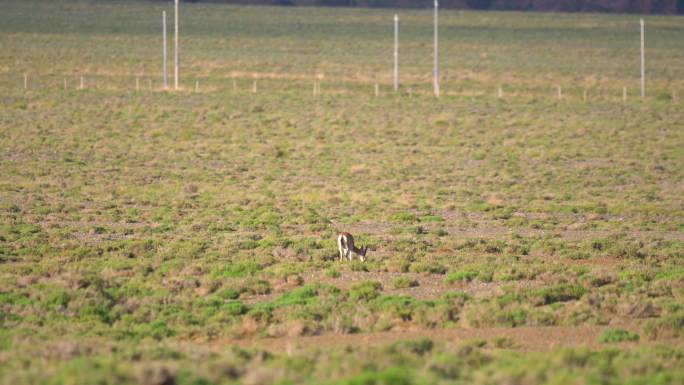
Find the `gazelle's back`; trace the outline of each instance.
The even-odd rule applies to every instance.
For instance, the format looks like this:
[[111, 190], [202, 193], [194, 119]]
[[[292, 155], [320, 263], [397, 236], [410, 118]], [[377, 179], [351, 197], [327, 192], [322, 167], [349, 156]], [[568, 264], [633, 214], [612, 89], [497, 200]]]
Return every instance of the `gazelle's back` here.
[[354, 245], [354, 240], [353, 235], [347, 232], [340, 232], [338, 238], [338, 243], [343, 244], [346, 246], [352, 248], [350, 247]]

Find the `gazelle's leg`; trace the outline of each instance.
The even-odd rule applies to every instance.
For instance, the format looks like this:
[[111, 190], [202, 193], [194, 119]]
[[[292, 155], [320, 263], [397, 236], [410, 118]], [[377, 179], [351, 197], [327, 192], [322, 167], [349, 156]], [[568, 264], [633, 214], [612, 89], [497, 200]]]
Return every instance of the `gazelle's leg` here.
[[347, 249], [348, 260], [350, 261], [354, 260], [353, 259], [352, 249]]

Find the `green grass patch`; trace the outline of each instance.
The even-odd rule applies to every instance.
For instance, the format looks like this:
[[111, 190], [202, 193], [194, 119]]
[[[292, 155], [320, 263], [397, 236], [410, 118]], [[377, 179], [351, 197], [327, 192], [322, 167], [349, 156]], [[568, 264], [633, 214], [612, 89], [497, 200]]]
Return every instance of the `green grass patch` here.
[[598, 342], [603, 343], [613, 343], [622, 342], [639, 341], [639, 335], [635, 333], [622, 329], [608, 329], [599, 336]]

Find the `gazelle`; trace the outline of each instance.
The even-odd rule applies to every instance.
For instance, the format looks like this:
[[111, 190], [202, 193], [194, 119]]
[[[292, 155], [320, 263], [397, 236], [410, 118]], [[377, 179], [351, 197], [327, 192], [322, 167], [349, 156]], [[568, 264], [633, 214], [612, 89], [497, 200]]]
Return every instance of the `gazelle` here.
[[358, 254], [360, 261], [365, 261], [365, 257], [368, 249], [368, 245], [362, 248], [357, 248], [354, 243], [354, 239], [351, 233], [343, 232], [339, 233], [337, 241], [338, 241], [338, 247], [340, 255], [340, 260], [343, 260], [345, 256], [351, 261], [353, 258], [352, 253]]

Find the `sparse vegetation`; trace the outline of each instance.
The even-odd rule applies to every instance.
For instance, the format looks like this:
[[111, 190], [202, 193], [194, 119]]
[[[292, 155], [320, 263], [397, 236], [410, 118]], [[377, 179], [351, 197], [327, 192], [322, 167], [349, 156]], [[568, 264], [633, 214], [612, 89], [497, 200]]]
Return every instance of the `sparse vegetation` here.
[[[412, 383], [679, 383], [683, 380], [684, 243], [684, 108], [669, 96], [684, 78], [682, 24], [673, 17], [648, 18], [649, 75], [647, 99], [636, 100], [634, 16], [443, 12], [442, 98], [429, 96], [431, 17], [424, 11], [402, 10], [402, 93], [388, 93], [391, 10], [265, 8], [185, 3], [182, 14], [182, 92], [161, 92], [159, 55], [161, 2], [53, 1], [2, 1], [0, 21], [0, 301], [0, 382], [11, 384], [53, 384]], [[337, 230], [351, 231], [369, 249], [367, 261], [339, 261], [334, 238]], [[549, 97], [556, 83], [563, 85], [563, 100]], [[322, 94], [312, 97], [312, 79], [320, 79]], [[134, 91], [135, 78], [154, 89]], [[629, 100], [620, 101], [622, 86], [629, 86]], [[376, 81], [383, 92], [376, 98], [371, 90]], [[83, 73], [86, 89], [74, 89]], [[494, 98], [500, 84], [506, 96]]]

